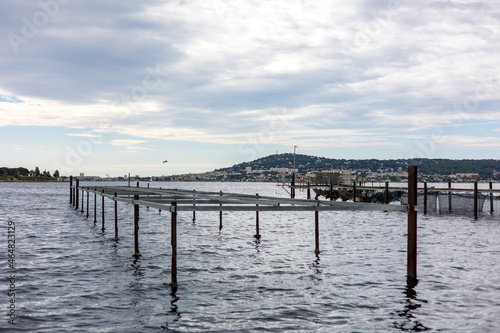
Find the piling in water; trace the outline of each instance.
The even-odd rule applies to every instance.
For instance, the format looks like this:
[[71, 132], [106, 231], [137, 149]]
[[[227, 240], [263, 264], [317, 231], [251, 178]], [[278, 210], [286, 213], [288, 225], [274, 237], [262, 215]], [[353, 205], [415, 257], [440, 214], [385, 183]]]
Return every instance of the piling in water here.
[[418, 170], [416, 166], [410, 166], [408, 169], [408, 237], [407, 260], [407, 278], [410, 280], [417, 280], [417, 212], [415, 211], [415, 207], [417, 204], [417, 180]]

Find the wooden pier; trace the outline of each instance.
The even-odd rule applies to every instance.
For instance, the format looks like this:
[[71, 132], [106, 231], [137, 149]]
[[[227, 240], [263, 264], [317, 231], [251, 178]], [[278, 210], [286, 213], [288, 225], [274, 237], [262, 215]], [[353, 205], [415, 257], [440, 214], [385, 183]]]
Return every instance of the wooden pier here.
[[114, 225], [115, 239], [118, 239], [117, 202], [124, 202], [134, 205], [134, 256], [138, 257], [141, 255], [139, 249], [139, 207], [144, 206], [171, 212], [171, 245], [172, 249], [171, 268], [171, 283], [172, 287], [177, 287], [177, 213], [182, 212], [193, 212], [193, 222], [196, 217], [196, 212], [211, 211], [219, 211], [219, 228], [223, 228], [222, 211], [256, 211], [255, 225], [256, 231], [254, 237], [260, 238], [259, 221], [259, 211], [280, 211], [285, 212], [308, 211], [314, 212], [315, 220], [314, 228], [315, 240], [314, 252], [318, 255], [320, 250], [319, 212], [324, 211], [336, 211], [340, 210], [359, 211], [396, 211], [407, 212], [408, 230], [407, 278], [416, 280], [417, 276], [417, 211], [423, 211], [417, 204], [417, 167], [411, 166], [409, 170], [409, 180], [407, 189], [409, 194], [408, 205], [388, 205], [371, 203], [349, 202], [339, 202], [327, 200], [296, 199], [234, 193], [212, 192], [204, 191], [154, 188], [140, 187], [138, 182], [136, 187], [126, 186], [80, 186], [78, 178], [73, 185], [73, 177], [70, 176], [70, 204], [74, 206], [75, 210], [79, 211], [79, 195], [81, 191], [81, 208], [80, 213], [84, 213], [84, 197], [87, 199], [85, 218], [89, 218], [89, 194], [94, 193], [94, 224], [96, 224], [97, 206], [97, 195], [101, 196], [102, 222], [102, 229], [103, 233], [105, 229], [104, 211], [105, 207], [105, 198], [114, 201]]

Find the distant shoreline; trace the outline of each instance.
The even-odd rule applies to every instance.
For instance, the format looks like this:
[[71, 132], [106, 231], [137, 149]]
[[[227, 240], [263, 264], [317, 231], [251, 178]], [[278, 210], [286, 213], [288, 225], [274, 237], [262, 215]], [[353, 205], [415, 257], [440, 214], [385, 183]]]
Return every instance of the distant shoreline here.
[[44, 179], [32, 177], [29, 177], [29, 179], [17, 179], [19, 178], [13, 179], [0, 179], [0, 182], [60, 182], [56, 179]]

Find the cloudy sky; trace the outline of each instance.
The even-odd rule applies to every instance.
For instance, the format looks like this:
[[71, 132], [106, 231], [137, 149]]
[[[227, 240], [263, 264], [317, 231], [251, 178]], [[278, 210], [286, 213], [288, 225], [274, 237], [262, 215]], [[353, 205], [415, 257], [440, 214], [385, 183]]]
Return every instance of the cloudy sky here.
[[0, 166], [57, 169], [63, 174], [111, 175], [138, 174], [143, 176], [207, 171], [275, 153], [293, 152], [293, 145], [298, 146], [297, 153], [336, 158], [500, 158], [500, 5], [499, 1], [447, 0], [424, 1], [300, 0], [147, 0], [143, 1], [47, 0], [34, 1], [1, 0], [0, 8]]

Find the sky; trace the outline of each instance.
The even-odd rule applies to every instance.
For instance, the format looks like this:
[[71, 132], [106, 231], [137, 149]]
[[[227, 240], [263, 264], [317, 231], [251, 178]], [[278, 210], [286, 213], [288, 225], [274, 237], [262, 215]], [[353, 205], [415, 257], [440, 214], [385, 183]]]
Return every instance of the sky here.
[[334, 158], [359, 159], [440, 158], [463, 159], [500, 159], [500, 5], [499, 1], [447, 0], [424, 1], [298, 0], [199, 0], [145, 1], [45, 0], [35, 1], [1, 0], [0, 8], [0, 166], [59, 171], [63, 175], [75, 174], [121, 176], [128, 174], [146, 176], [205, 172], [277, 153], [295, 153]]

